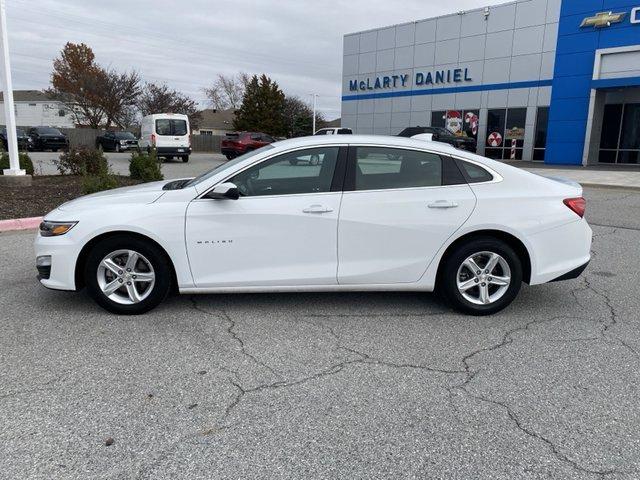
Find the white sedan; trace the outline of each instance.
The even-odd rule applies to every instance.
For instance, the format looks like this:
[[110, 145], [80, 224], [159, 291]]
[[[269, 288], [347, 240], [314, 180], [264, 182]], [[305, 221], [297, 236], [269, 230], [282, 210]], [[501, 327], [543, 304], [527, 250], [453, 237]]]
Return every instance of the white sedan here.
[[543, 177], [436, 142], [395, 137], [353, 135], [305, 137], [278, 142], [243, 155], [194, 179], [156, 182], [98, 193], [72, 200], [46, 215], [35, 242], [36, 263], [42, 285], [63, 291], [85, 288], [100, 306], [119, 314], [140, 314], [157, 306], [173, 288], [182, 293], [341, 291], [438, 291], [456, 310], [480, 316], [500, 311], [515, 299], [523, 282], [533, 285], [578, 277], [589, 263], [592, 232], [584, 218], [585, 203], [579, 184]]

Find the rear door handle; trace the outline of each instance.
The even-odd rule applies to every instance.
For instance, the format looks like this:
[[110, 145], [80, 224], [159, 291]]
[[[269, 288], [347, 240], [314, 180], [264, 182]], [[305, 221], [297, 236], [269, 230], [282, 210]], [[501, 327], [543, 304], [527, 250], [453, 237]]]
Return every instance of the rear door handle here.
[[428, 208], [434, 208], [445, 209], [454, 208], [458, 207], [458, 203], [451, 201], [442, 200], [438, 200], [438, 201], [428, 204]]
[[303, 213], [310, 213], [319, 214], [332, 212], [334, 210], [331, 208], [323, 205], [317, 204], [315, 204], [303, 209]]

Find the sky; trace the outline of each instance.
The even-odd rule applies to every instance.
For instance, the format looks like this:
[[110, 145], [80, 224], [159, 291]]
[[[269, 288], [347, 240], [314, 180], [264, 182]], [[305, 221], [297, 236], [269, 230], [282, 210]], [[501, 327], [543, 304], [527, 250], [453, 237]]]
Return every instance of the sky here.
[[298, 96], [310, 102], [312, 93], [318, 94], [318, 108], [328, 120], [339, 117], [342, 67], [342, 43], [344, 34], [505, 2], [502, 0], [336, 0], [332, 1], [288, 0], [171, 0], [34, 0], [6, 0], [12, 75], [14, 89], [43, 89], [49, 86], [52, 63], [66, 42], [85, 43], [93, 49], [98, 63], [122, 71], [137, 70], [144, 80], [165, 83], [197, 100], [203, 108], [208, 106], [202, 90], [213, 82], [217, 74], [233, 75], [241, 71], [253, 74], [265, 73], [276, 81], [286, 94]]

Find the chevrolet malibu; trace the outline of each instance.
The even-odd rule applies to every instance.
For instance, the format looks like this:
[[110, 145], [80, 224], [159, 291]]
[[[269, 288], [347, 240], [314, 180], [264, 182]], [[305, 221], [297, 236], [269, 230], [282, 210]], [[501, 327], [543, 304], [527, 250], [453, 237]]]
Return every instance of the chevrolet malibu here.
[[[99, 193], [72, 200], [46, 215], [35, 240], [36, 264], [42, 285], [59, 291], [85, 289], [101, 307], [118, 314], [141, 314], [159, 305], [172, 289], [187, 294], [246, 292], [385, 291], [439, 292], [454, 309], [474, 316], [499, 312], [515, 299], [523, 282], [533, 285], [578, 277], [590, 261], [591, 230], [584, 218], [585, 204], [580, 185], [560, 179], [546, 178], [439, 143], [416, 138], [353, 135], [305, 137], [278, 142], [248, 153], [195, 178], [151, 183]], [[312, 156], [319, 162], [305, 161]]]

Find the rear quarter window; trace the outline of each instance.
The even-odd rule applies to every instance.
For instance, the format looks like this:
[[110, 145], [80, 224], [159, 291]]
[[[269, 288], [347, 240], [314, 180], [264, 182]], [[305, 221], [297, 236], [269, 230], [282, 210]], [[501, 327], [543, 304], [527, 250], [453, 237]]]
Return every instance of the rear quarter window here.
[[458, 164], [468, 183], [478, 183], [492, 181], [494, 177], [488, 171], [478, 165], [463, 161], [458, 160]]

